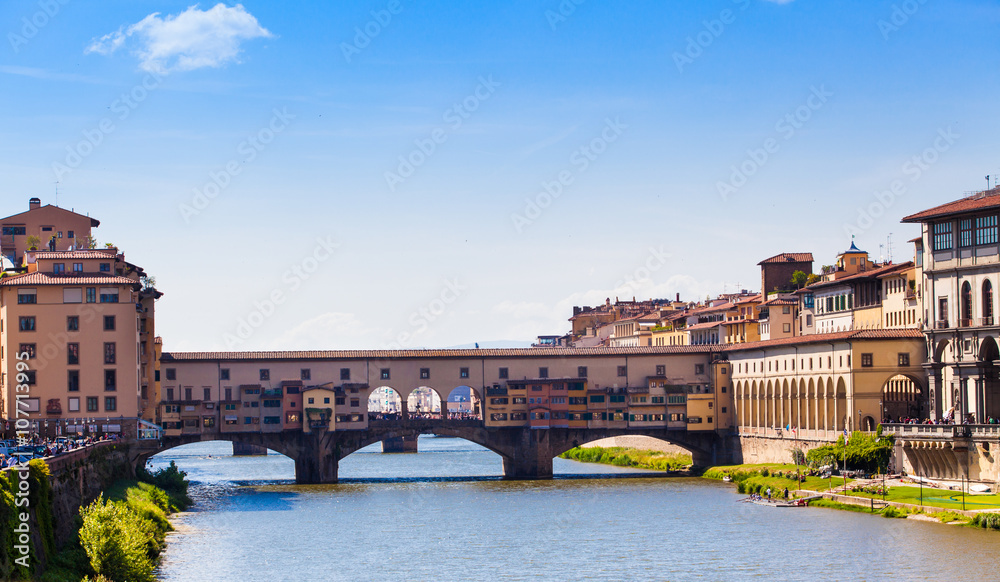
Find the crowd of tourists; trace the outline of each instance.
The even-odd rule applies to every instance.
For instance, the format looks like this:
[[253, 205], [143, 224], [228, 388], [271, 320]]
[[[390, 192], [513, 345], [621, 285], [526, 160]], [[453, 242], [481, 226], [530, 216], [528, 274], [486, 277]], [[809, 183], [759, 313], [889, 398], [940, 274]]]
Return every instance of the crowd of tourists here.
[[112, 434], [101, 436], [92, 436], [77, 438], [64, 437], [50, 438], [42, 438], [36, 435], [27, 440], [27, 445], [12, 439], [3, 441], [3, 446], [0, 446], [0, 468], [7, 468], [18, 464], [27, 459], [53, 457], [97, 443], [118, 439], [118, 435]]

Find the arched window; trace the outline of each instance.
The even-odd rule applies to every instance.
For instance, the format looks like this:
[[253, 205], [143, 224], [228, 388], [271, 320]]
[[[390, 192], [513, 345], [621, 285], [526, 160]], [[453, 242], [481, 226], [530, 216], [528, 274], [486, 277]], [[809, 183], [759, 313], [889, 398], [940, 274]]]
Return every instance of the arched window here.
[[972, 302], [972, 295], [971, 284], [967, 281], [963, 283], [961, 290], [961, 305], [960, 326], [968, 326], [971, 324]]
[[982, 311], [983, 325], [993, 325], [993, 291], [991, 281], [987, 279], [984, 282], [982, 288], [982, 302], [983, 300]]

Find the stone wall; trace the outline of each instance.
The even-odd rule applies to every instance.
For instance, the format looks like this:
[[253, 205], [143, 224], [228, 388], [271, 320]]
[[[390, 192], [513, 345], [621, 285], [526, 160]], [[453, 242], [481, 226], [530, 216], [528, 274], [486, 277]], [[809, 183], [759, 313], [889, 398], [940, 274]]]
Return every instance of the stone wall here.
[[814, 448], [830, 444], [836, 441], [809, 439], [797, 439], [781, 437], [770, 437], [739, 435], [738, 440], [738, 445], [734, 447], [735, 464], [757, 464], [774, 463], [789, 464], [793, 462], [791, 450], [796, 447], [806, 452]]

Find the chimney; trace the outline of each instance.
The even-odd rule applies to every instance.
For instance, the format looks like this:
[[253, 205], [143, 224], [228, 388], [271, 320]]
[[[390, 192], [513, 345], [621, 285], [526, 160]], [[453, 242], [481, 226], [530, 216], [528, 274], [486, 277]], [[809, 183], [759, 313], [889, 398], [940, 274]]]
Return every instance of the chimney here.
[[676, 301], [679, 302], [680, 300], [680, 296], [679, 292], [677, 293], [676, 294]]
[[41, 201], [40, 199], [36, 197], [32, 197], [29, 201], [29, 210], [34, 210], [39, 209], [41, 205]]

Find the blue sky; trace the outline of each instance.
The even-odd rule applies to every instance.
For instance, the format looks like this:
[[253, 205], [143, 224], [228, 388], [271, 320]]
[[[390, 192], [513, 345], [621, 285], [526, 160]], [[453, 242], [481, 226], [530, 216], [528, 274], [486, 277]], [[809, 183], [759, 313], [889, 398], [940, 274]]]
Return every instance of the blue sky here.
[[115, 243], [156, 277], [162, 292], [156, 324], [168, 350], [433, 347], [499, 340], [521, 341], [566, 330], [573, 305], [602, 303], [605, 297], [703, 297], [759, 285], [758, 261], [781, 251], [814, 252], [818, 269], [850, 244], [850, 235], [875, 258], [891, 232], [895, 261], [912, 258], [906, 241], [919, 233], [898, 218], [985, 187], [985, 175], [1000, 176], [996, 147], [1000, 3], [980, 1], [837, 2], [739, 0], [609, 3], [587, 0], [464, 3], [404, 1], [202, 4], [162, 1], [11, 0], [0, 4], [5, 41], [0, 50], [0, 171], [5, 214], [22, 211], [32, 195], [59, 205], [100, 218], [97, 240]]

